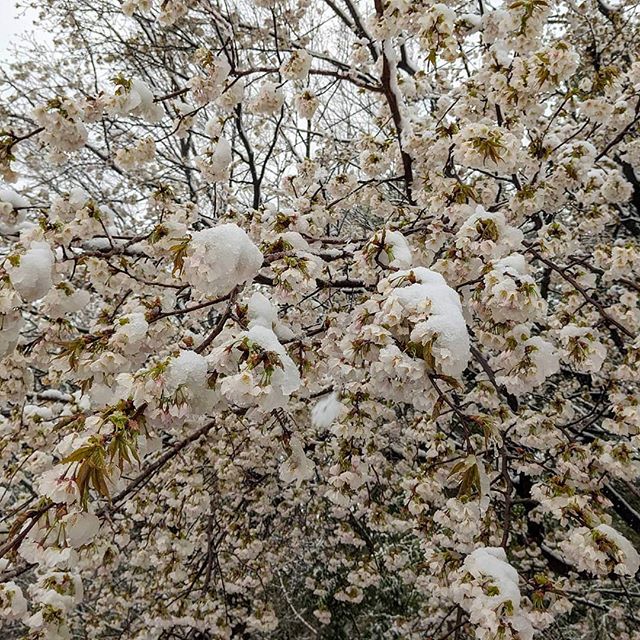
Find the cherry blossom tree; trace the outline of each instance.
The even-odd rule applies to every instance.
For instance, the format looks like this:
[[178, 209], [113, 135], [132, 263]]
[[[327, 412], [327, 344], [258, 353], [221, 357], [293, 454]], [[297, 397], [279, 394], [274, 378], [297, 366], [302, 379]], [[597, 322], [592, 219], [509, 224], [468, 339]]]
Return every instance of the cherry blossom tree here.
[[0, 66], [0, 629], [1, 638], [161, 640], [352, 638], [521, 640], [594, 638], [638, 639], [640, 494], [640, 2], [636, 0], [234, 0], [37, 0], [41, 30], [53, 33], [51, 45], [27, 39]]

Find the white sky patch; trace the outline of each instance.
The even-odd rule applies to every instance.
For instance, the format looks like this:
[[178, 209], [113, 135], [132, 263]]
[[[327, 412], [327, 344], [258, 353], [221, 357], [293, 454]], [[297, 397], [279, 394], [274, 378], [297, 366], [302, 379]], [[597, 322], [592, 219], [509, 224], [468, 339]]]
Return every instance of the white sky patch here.
[[22, 33], [33, 29], [33, 20], [36, 14], [33, 10], [22, 8], [18, 9], [14, 0], [0, 0], [0, 62], [8, 62], [7, 57], [9, 53], [10, 44], [15, 44]]

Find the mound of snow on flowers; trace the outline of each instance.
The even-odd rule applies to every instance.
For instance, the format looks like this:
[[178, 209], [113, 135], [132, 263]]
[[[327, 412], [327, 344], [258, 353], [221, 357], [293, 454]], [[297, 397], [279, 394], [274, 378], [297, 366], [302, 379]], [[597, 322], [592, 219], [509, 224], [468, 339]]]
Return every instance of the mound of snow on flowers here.
[[184, 262], [184, 274], [190, 284], [201, 294], [210, 297], [221, 297], [227, 295], [238, 285], [252, 280], [257, 274], [263, 262], [263, 255], [243, 229], [232, 223], [226, 223], [193, 234]]

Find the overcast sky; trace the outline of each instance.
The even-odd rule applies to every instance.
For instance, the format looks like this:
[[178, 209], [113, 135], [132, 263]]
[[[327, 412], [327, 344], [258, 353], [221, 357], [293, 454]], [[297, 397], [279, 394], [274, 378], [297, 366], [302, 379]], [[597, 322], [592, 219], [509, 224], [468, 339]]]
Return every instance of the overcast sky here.
[[[32, 12], [29, 12], [25, 17], [23, 9], [17, 10], [15, 6], [15, 0], [0, 0], [0, 61], [6, 56], [8, 43], [23, 31], [28, 30], [32, 27]], [[18, 17], [20, 13], [23, 17]]]

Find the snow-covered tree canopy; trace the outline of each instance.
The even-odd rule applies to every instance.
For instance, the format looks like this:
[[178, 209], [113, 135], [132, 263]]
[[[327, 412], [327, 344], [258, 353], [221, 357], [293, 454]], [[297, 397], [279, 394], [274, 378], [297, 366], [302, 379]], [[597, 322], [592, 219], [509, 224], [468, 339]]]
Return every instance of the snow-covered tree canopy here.
[[406, 640], [640, 638], [638, 568], [640, 535], [640, 1], [634, 0], [39, 0], [40, 31], [52, 33], [50, 45], [26, 40], [0, 63], [0, 633], [2, 639], [401, 639]]

